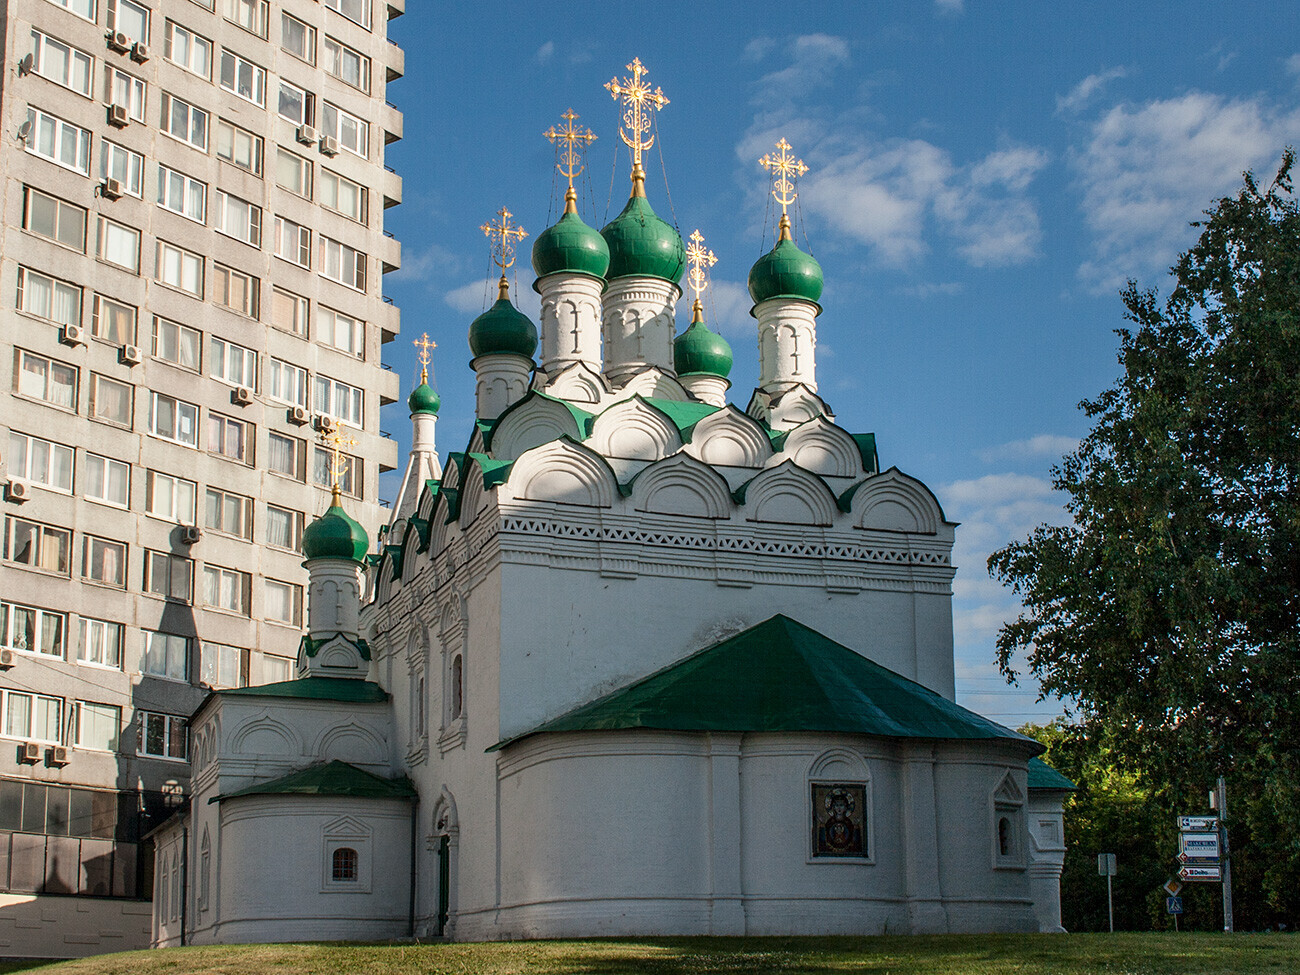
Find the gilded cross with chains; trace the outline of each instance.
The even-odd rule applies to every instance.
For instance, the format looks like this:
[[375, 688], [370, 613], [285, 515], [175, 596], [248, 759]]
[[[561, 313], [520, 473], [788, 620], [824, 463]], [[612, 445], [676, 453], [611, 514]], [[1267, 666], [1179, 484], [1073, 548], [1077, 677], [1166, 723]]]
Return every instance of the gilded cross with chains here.
[[574, 121], [580, 117], [570, 109], [560, 116], [565, 120], [564, 128], [550, 127], [543, 135], [557, 148], [557, 169], [568, 178], [568, 190], [566, 194], [566, 203], [571, 197], [576, 199], [573, 184], [574, 178], [582, 172], [586, 148], [598, 138], [589, 128], [581, 129], [575, 128]]
[[422, 367], [421, 382], [427, 384], [428, 374], [428, 367], [431, 358], [430, 354], [430, 350], [437, 347], [437, 343], [429, 339], [428, 333], [424, 332], [420, 339], [413, 340], [413, 344], [418, 350], [417, 357]]
[[759, 164], [774, 176], [772, 195], [782, 206], [781, 226], [783, 239], [789, 239], [789, 221], [787, 207], [797, 199], [795, 181], [810, 170], [803, 161], [790, 154], [791, 146], [783, 137], [775, 144], [780, 154], [769, 153], [760, 158]]
[[341, 492], [339, 484], [340, 479], [348, 472], [351, 466], [351, 460], [344, 452], [344, 447], [354, 447], [359, 443], [344, 428], [340, 427], [333, 432], [322, 436], [322, 440], [328, 445], [331, 452], [330, 465], [329, 469], [331, 477], [331, 489], [334, 496], [334, 504], [338, 504]]
[[514, 264], [515, 260], [514, 244], [529, 235], [522, 227], [511, 225], [512, 213], [504, 206], [498, 212], [498, 223], [487, 222], [479, 228], [492, 240], [492, 260], [503, 272]]
[[644, 178], [641, 158], [642, 151], [651, 148], [654, 143], [654, 135], [645, 136], [652, 123], [651, 110], [659, 110], [670, 101], [657, 86], [653, 91], [643, 77], [647, 71], [637, 57], [625, 67], [632, 73], [632, 78], [613, 79], [604, 86], [616, 100], [621, 99], [626, 106], [623, 119], [625, 127], [633, 132], [630, 138], [621, 126], [619, 134], [623, 141], [633, 150], [633, 181]]
[[689, 286], [695, 293], [695, 303], [700, 303], [702, 293], [708, 286], [706, 271], [717, 263], [717, 258], [714, 252], [703, 247], [704, 239], [697, 228], [689, 237], [690, 242], [686, 248], [686, 259], [690, 269], [687, 276]]

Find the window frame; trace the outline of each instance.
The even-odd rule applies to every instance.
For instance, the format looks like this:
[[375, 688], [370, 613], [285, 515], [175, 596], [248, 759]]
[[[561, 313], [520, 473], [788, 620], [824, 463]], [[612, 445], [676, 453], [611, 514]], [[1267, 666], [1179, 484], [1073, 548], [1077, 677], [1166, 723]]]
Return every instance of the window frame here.
[[[214, 59], [213, 55], [215, 47], [211, 39], [199, 34], [173, 20], [167, 19], [165, 23], [165, 59], [186, 71], [211, 82]], [[191, 53], [187, 61], [181, 61], [174, 57], [175, 47], [174, 36], [178, 31], [186, 36], [186, 45]], [[207, 46], [207, 72], [198, 71], [192, 65], [193, 53], [200, 48], [195, 41], [201, 42]]]
[[[267, 467], [268, 473], [302, 483], [306, 483], [306, 440], [274, 431], [269, 431]], [[273, 441], [278, 440], [292, 444], [292, 457], [294, 468], [292, 473], [274, 465], [275, 461], [275, 454]]]
[[[67, 614], [10, 600], [0, 600], [0, 646], [14, 651], [39, 657], [66, 659], [67, 623]], [[18, 646], [13, 639], [13, 633], [18, 617], [17, 611], [29, 612], [33, 621], [33, 646]], [[57, 622], [56, 648], [52, 651], [41, 649], [46, 643], [46, 618]]]
[[[145, 710], [137, 710], [136, 715], [138, 720], [136, 756], [175, 762], [188, 762], [189, 752], [188, 720], [185, 716]], [[149, 725], [156, 719], [160, 722], [163, 730], [163, 751], [159, 752], [148, 751], [150, 733]], [[179, 754], [174, 753], [174, 739], [179, 735], [180, 739]]]
[[[185, 526], [193, 526], [197, 524], [198, 510], [198, 482], [149, 468], [147, 475], [146, 514], [165, 521]], [[158, 496], [157, 486], [160, 479], [171, 482], [169, 493], [171, 501], [169, 513], [156, 507]], [[190, 515], [188, 520], [182, 517], [182, 485], [188, 486]]]
[[[147, 122], [147, 95], [148, 85], [146, 81], [133, 75], [114, 64], [105, 62], [105, 104], [110, 106], [119, 105], [125, 109], [129, 118], [143, 124]], [[118, 99], [118, 89], [120, 82], [126, 86], [125, 103]]]
[[[356, 387], [327, 375], [318, 372], [313, 376], [312, 395], [312, 408], [314, 412], [327, 415], [358, 429], [362, 429], [364, 425], [365, 407], [365, 390], [361, 387]], [[337, 410], [340, 395], [346, 397], [347, 410], [341, 412]], [[322, 391], [326, 392], [324, 398], [320, 395]]]
[[[212, 213], [212, 223], [213, 229], [225, 236], [260, 250], [262, 241], [263, 209], [258, 205], [217, 188], [214, 194]], [[238, 231], [227, 226], [231, 210], [239, 211], [241, 207], [247, 210], [242, 215], [247, 227], [247, 236], [241, 235]]]
[[[161, 208], [201, 225], [207, 225], [207, 206], [208, 184], [181, 171], [159, 162], [157, 169], [157, 205]], [[196, 189], [198, 200], [198, 213], [196, 217], [191, 211]], [[171, 198], [177, 195], [181, 198], [177, 201]], [[173, 201], [179, 205], [173, 206]]]
[[[5, 514], [3, 545], [3, 559], [7, 564], [24, 566], [28, 569], [70, 577], [72, 557], [71, 547], [72, 531], [47, 524], [13, 514]], [[35, 557], [28, 561], [17, 559], [17, 545], [14, 540], [18, 526], [28, 526], [34, 531], [33, 538], [36, 548]], [[60, 542], [62, 564], [52, 568], [45, 566], [48, 554], [45, 547], [49, 538]]]
[[[264, 393], [268, 398], [287, 405], [308, 408], [310, 400], [310, 373], [306, 368], [295, 363], [272, 356], [267, 356], [267, 375]], [[297, 396], [292, 395], [294, 387], [299, 391]]]
[[[32, 39], [33, 73], [64, 88], [89, 98], [93, 97], [92, 93], [95, 62], [94, 56], [70, 43], [53, 36], [36, 26], [32, 26], [30, 33]], [[65, 80], [43, 70], [46, 61], [45, 48], [47, 43], [67, 49], [68, 78]], [[79, 59], [84, 59], [85, 75], [85, 88], [78, 88], [71, 83], [73, 63]]]
[[[125, 627], [122, 623], [83, 616], [79, 616], [79, 629], [76, 659], [77, 664], [118, 671], [122, 670]], [[98, 661], [90, 654], [89, 645], [93, 634], [97, 629], [100, 634], [98, 641], [100, 652]], [[110, 662], [109, 635], [116, 631], [115, 663]]]
[[[316, 27], [287, 12], [282, 10], [280, 47], [290, 55], [306, 63], [314, 66], [316, 62], [317, 40], [318, 32]], [[293, 48], [288, 41], [286, 34], [287, 21], [292, 21], [303, 28], [304, 43], [305, 53], [300, 53]]]
[[[185, 370], [197, 373], [201, 372], [203, 357], [203, 332], [159, 315], [154, 314], [151, 332], [151, 357]], [[187, 345], [183, 340], [191, 337], [193, 346], [193, 365], [186, 363], [182, 351]], [[170, 340], [166, 333], [168, 327], [175, 330], [174, 342], [176, 351], [176, 357], [166, 355], [166, 348]]]
[[[122, 730], [122, 707], [115, 705], [77, 700], [75, 704], [75, 725], [74, 734], [75, 748], [115, 753], [119, 750]], [[83, 735], [82, 712], [91, 709], [102, 709], [103, 713], [99, 714], [100, 718], [116, 724], [116, 734], [107, 745], [102, 746], [88, 741]], [[89, 722], [86, 722], [86, 731], [89, 731]]]
[[[8, 474], [27, 483], [59, 494], [72, 495], [76, 479], [75, 474], [76, 464], [74, 447], [29, 434], [10, 428], [8, 454]], [[66, 459], [67, 487], [50, 481], [56, 470], [58, 456]], [[41, 474], [42, 480], [33, 475], [33, 468], [37, 454], [36, 445], [44, 445], [45, 469]], [[18, 440], [26, 441], [21, 450], [14, 443]]]
[[[277, 146], [277, 154], [275, 172], [275, 182], [277, 186], [295, 195], [308, 200], [313, 199], [314, 183], [314, 168], [311, 160], [287, 149], [282, 146]], [[299, 188], [281, 181], [281, 161], [286, 159], [292, 160], [297, 170], [297, 180]]]
[[[368, 191], [365, 186], [323, 166], [322, 165], [318, 201], [322, 207], [345, 217], [363, 226], [368, 226]], [[357, 206], [355, 212], [344, 210], [338, 205], [338, 190], [342, 183], [355, 188], [357, 196]], [[326, 189], [332, 179], [335, 185], [333, 205], [329, 202]]]
[[[214, 153], [217, 158], [258, 178], [262, 177], [265, 158], [265, 139], [256, 133], [218, 116], [215, 128], [216, 134]], [[248, 165], [244, 165], [236, 151], [238, 138], [246, 137], [250, 156], [254, 156]], [[223, 154], [222, 149], [223, 136], [229, 131], [230, 155]]]
[[[96, 422], [101, 422], [129, 430], [133, 428], [134, 414], [134, 401], [135, 387], [131, 384], [125, 383], [92, 371], [88, 414], [88, 418]], [[129, 415], [125, 421], [118, 420], [105, 414], [99, 409], [102, 400], [99, 394], [100, 383], [107, 383], [121, 386], [127, 391], [126, 400]]]
[[[118, 179], [127, 195], [143, 200], [144, 174], [144, 155], [105, 138], [101, 138], [100, 167], [100, 174], [103, 179], [113, 178]], [[113, 170], [119, 168], [117, 161], [120, 157], [121, 161], [121, 175], [114, 175]]]
[[[130, 463], [86, 450], [82, 477], [83, 485], [82, 496], [91, 501], [123, 510], [130, 510], [131, 475], [132, 467]], [[124, 497], [120, 502], [108, 496], [107, 487], [112, 481], [111, 474], [114, 466], [122, 468], [124, 489]], [[94, 478], [93, 469], [97, 461], [102, 463], [103, 470], [100, 476], [105, 487], [104, 493], [101, 497], [91, 493], [91, 486]]]
[[194, 571], [194, 560], [168, 552], [146, 549], [144, 559], [142, 590], [144, 594], [187, 605], [193, 605]]
[[[75, 365], [15, 347], [14, 388], [14, 395], [29, 401], [43, 403], [54, 408], [76, 414], [78, 409], [80, 388], [80, 370]], [[61, 384], [55, 384], [52, 377], [59, 368], [70, 373], [72, 380], [70, 387], [70, 402], [64, 403], [50, 397], [51, 388], [69, 388]], [[40, 378], [43, 388], [41, 395], [35, 395], [32, 391], [23, 389], [25, 378], [37, 375], [26, 367], [29, 361], [43, 364], [44, 371]]]
[[[199, 405], [150, 389], [148, 432], [150, 436], [193, 449], [199, 449], [199, 429], [201, 417], [201, 410]], [[158, 432], [158, 417], [165, 400], [170, 404], [170, 412], [173, 429], [179, 432], [183, 427], [185, 418], [182, 414], [182, 408], [188, 407], [193, 413], [192, 423], [193, 433], [192, 441], [179, 436], [174, 437]]]
[[[18, 266], [16, 308], [20, 312], [51, 324], [64, 327], [70, 326], [79, 327], [82, 320], [82, 305], [84, 301], [84, 287], [23, 265]], [[30, 280], [33, 275], [37, 278], [47, 282], [50, 301], [49, 314], [44, 314], [31, 308], [30, 303], [33, 291]], [[62, 287], [65, 300], [75, 294], [75, 301], [70, 302], [75, 309], [75, 315], [72, 321], [66, 321], [53, 317], [57, 303], [54, 299]]]
[[142, 14], [144, 19], [144, 37], [136, 37], [128, 33], [127, 35], [131, 40], [148, 45], [152, 24], [152, 10], [146, 5], [136, 0], [108, 0], [107, 13], [107, 26], [110, 31], [125, 33], [120, 26], [120, 18], [119, 9], [123, 4], [134, 8]]
[[[205, 488], [205, 528], [223, 536], [251, 542], [253, 538], [254, 522], [254, 501], [251, 497], [210, 485]], [[232, 502], [239, 508], [232, 517], [240, 523], [237, 527], [227, 527], [227, 505]], [[213, 524], [214, 499], [216, 504], [217, 524]]]
[[[208, 453], [222, 457], [245, 466], [253, 466], [255, 428], [247, 421], [208, 410]], [[230, 453], [223, 449], [228, 435], [228, 428], [241, 428], [242, 453]], [[220, 446], [214, 446], [213, 440], [219, 441]]]
[[[243, 271], [213, 260], [213, 292], [211, 298], [211, 302], [247, 318], [258, 319], [260, 314], [260, 278], [248, 272]], [[243, 293], [245, 300], [239, 305], [231, 303], [232, 285], [237, 281], [242, 281], [244, 285]]]
[[319, 273], [324, 278], [361, 293], [366, 293], [368, 257], [366, 253], [323, 234], [317, 234], [320, 243], [319, 252]]
[[[204, 109], [167, 91], [163, 91], [160, 98], [161, 112], [159, 131], [163, 134], [206, 154], [211, 140], [211, 113]], [[176, 105], [181, 106], [186, 115], [186, 120], [183, 134], [172, 130], [172, 126], [176, 120]], [[195, 124], [201, 120], [202, 133], [196, 137], [195, 130], [201, 126]]]
[[257, 384], [259, 354], [254, 350], [212, 335], [209, 344], [209, 376], [227, 385], [255, 389]]
[[[83, 581], [115, 589], [125, 589], [128, 571], [129, 547], [127, 543], [83, 532], [82, 537], [83, 541], [82, 576]], [[102, 555], [113, 549], [119, 550], [118, 570], [115, 579], [104, 578], [92, 574], [92, 568], [96, 563], [103, 564]], [[99, 559], [92, 558], [96, 544], [100, 547]]]
[[[311, 229], [276, 213], [274, 227], [274, 256], [304, 269], [311, 270]], [[296, 237], [296, 243], [292, 241], [291, 237]], [[296, 257], [291, 253], [296, 250]]]
[[[94, 339], [116, 347], [127, 345], [138, 345], [138, 309], [134, 306], [95, 292], [92, 297], [91, 334]], [[112, 335], [103, 331], [105, 322], [116, 323], [116, 317], [105, 312], [127, 312], [127, 335], [120, 340]]]
[[[219, 74], [217, 83], [220, 89], [229, 93], [260, 108], [265, 108], [267, 85], [267, 70], [262, 66], [227, 47], [222, 47]], [[241, 76], [246, 69], [249, 76], [249, 87], [246, 94], [243, 86]], [[231, 65], [231, 78], [228, 86], [227, 82], [227, 63]]]
[[[297, 126], [314, 124], [315, 114], [315, 93], [281, 77], [277, 89], [276, 115], [281, 118]], [[301, 108], [300, 114], [287, 114], [284, 109], [286, 88], [291, 96], [295, 95], [300, 96], [297, 100]]]
[[[25, 151], [67, 170], [89, 177], [92, 136], [91, 131], [29, 104], [27, 120], [30, 124], [25, 144]], [[54, 126], [54, 143], [51, 153], [39, 151], [39, 135], [42, 129], [40, 122], [43, 118], [49, 120]], [[73, 148], [74, 162], [69, 163], [62, 160], [65, 137], [75, 137], [75, 144]]]
[[[323, 344], [358, 359], [365, 360], [366, 322], [324, 305], [318, 305], [316, 338]], [[351, 325], [343, 327], [350, 332], [355, 348], [349, 348], [338, 343], [337, 339], [341, 326], [340, 319]]]
[[[270, 503], [268, 503], [265, 524], [264, 542], [269, 548], [301, 554], [305, 522], [304, 512]], [[273, 519], [285, 514], [289, 525], [288, 533], [289, 539], [289, 545], [283, 545], [272, 539]]]
[[[62, 698], [33, 691], [6, 688], [0, 691], [0, 737], [12, 740], [29, 741], [50, 745], [60, 745], [63, 731], [63, 714], [66, 701]], [[47, 709], [52, 703], [55, 707], [54, 730], [54, 737], [47, 737], [37, 733], [38, 719], [37, 702], [44, 702]], [[28, 699], [27, 729], [25, 733], [11, 732], [13, 697]], [[44, 730], [48, 730], [50, 724], [47, 712]]]
[[[334, 11], [347, 20], [369, 31], [371, 27], [371, 21], [373, 13], [371, 0], [324, 0], [324, 6], [328, 9]], [[343, 10], [343, 6], [350, 2], [361, 4], [360, 20]]]
[[[193, 252], [157, 237], [155, 251], [155, 281], [165, 286], [200, 299], [204, 297], [206, 270], [206, 261], [204, 255]], [[163, 276], [165, 266], [164, 258], [174, 252], [178, 259], [179, 280], [173, 283]], [[198, 273], [197, 291], [185, 286], [187, 264], [192, 265], [197, 261]]]
[[[320, 112], [320, 127], [323, 133], [335, 138], [340, 148], [362, 159], [369, 159], [370, 133], [370, 124], [365, 120], [326, 100], [322, 100], [322, 106]], [[345, 130], [350, 124], [357, 137], [355, 145], [343, 136]], [[333, 124], [329, 122], [332, 112]]]
[[[24, 185], [23, 230], [57, 245], [80, 254], [85, 254], [89, 222], [89, 211], [85, 208], [60, 198], [30, 185]], [[41, 198], [54, 204], [54, 235], [48, 235], [33, 226], [33, 204], [36, 198]], [[65, 219], [65, 211], [80, 217], [81, 226], [79, 246], [64, 240], [61, 234]]]
[[[96, 259], [102, 262], [128, 271], [136, 275], [140, 274], [142, 234], [140, 230], [112, 219], [101, 213], [97, 223], [97, 234]], [[109, 256], [109, 234], [114, 231], [124, 235], [128, 242], [133, 238], [134, 244], [131, 252], [133, 256], [131, 263], [123, 263]]]
[[[269, 324], [280, 330], [305, 339], [309, 337], [310, 319], [310, 299], [289, 290], [273, 284], [272, 291], [272, 308]], [[285, 301], [293, 301], [293, 324], [301, 327], [285, 327], [277, 314], [277, 307], [282, 307]]]
[[[256, 36], [264, 39], [268, 37], [269, 29], [269, 5], [267, 0], [221, 0], [221, 16], [227, 21]], [[240, 6], [248, 7], [250, 22], [246, 24], [240, 18]], [[260, 31], [257, 27], [260, 20]]]
[[[247, 618], [251, 616], [251, 573], [213, 563], [205, 563], [203, 567], [204, 581], [204, 607], [210, 610]], [[224, 600], [229, 582], [235, 582], [236, 588], [229, 591], [238, 593], [237, 605], [228, 605]]]
[[[355, 48], [329, 35], [324, 35], [321, 46], [325, 53], [321, 60], [321, 66], [329, 76], [358, 91], [369, 94], [371, 90], [372, 68], [371, 58]], [[340, 66], [346, 55], [351, 55], [357, 60], [357, 81], [353, 81], [341, 70], [331, 70], [331, 55], [335, 66]], [[331, 50], [332, 44], [336, 51]]]

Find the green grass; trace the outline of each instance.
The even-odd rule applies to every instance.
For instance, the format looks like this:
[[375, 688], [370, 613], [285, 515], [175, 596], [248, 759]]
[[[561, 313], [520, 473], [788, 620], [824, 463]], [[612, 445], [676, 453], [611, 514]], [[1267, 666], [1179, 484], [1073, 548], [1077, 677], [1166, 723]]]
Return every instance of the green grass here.
[[362, 971], [370, 975], [677, 975], [724, 973], [807, 975], [866, 973], [870, 975], [1215, 975], [1255, 975], [1300, 972], [1300, 937], [1290, 935], [1150, 934], [1084, 935], [1005, 935], [851, 938], [699, 938], [521, 942], [441, 945], [268, 945], [179, 948], [101, 956], [29, 969], [45, 975], [189, 975], [193, 973], [229, 973], [233, 975], [340, 975]]

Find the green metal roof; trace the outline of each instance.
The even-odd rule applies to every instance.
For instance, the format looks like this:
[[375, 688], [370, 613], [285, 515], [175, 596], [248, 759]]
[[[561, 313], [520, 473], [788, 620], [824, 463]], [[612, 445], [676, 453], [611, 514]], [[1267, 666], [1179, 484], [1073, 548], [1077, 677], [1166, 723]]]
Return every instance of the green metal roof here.
[[417, 791], [405, 776], [393, 779], [380, 777], [347, 763], [338, 760], [311, 766], [288, 775], [210, 799], [209, 803], [239, 797], [258, 795], [304, 795], [385, 799], [414, 797]]
[[678, 430], [684, 442], [689, 442], [694, 426], [706, 417], [720, 411], [720, 407], [705, 403], [677, 401], [653, 397], [643, 397], [638, 394], [638, 398], [666, 416]]
[[381, 703], [389, 700], [389, 695], [378, 685], [366, 680], [314, 676], [268, 684], [215, 692], [225, 696], [260, 696], [334, 701], [349, 703]]
[[879, 473], [879, 464], [875, 433], [864, 433], [862, 434], [849, 434], [857, 444], [863, 461], [864, 470], [869, 473]]
[[1031, 758], [1028, 763], [1028, 789], [1037, 789], [1075, 790], [1076, 786], [1072, 781], [1055, 769], [1048, 765], [1039, 758]]
[[[580, 408], [567, 401], [534, 389], [504, 411], [494, 421], [489, 421], [483, 435], [485, 449], [492, 451], [492, 439], [496, 428], [512, 413], [516, 410], [524, 408], [524, 404], [535, 398], [549, 401], [561, 406], [568, 411], [573, 418], [581, 439], [585, 440], [590, 435], [595, 415]], [[479, 420], [480, 429], [484, 429], [482, 425], [485, 421]]]
[[777, 615], [735, 636], [711, 646], [626, 687], [491, 747], [490, 752], [532, 735], [551, 732], [647, 729], [688, 731], [852, 733], [894, 738], [1008, 740], [1041, 753], [1041, 744], [970, 711], [784, 615]]

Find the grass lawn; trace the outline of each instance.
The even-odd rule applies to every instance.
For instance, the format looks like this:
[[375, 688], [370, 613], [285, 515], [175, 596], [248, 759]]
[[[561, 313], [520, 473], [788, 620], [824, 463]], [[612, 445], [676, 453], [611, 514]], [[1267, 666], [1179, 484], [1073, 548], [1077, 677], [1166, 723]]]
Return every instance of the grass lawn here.
[[786, 973], [792, 975], [863, 973], [898, 975], [1178, 975], [1300, 973], [1300, 935], [1149, 934], [1085, 935], [1004, 935], [852, 938], [696, 938], [523, 942], [441, 945], [288, 945], [180, 948], [117, 954], [30, 968], [0, 968], [4, 971], [36, 971], [43, 975], [184, 975], [191, 973], [229, 973], [233, 975], [337, 975], [359, 972], [376, 975], [518, 975], [692, 975], [696, 973]]

